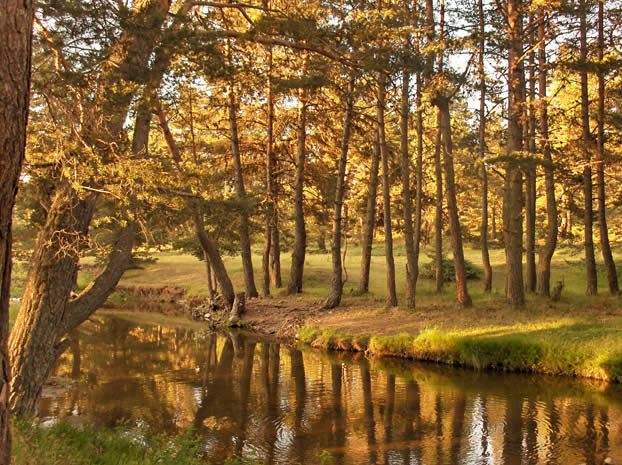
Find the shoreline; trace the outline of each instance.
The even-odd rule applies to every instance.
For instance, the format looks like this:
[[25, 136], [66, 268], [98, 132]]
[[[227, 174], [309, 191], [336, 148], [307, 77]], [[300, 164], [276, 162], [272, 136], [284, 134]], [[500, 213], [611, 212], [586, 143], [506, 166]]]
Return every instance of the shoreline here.
[[[497, 310], [492, 314], [488, 308], [478, 308], [468, 311], [462, 310], [462, 318], [466, 318], [466, 328], [441, 327], [435, 323], [448, 319], [436, 309], [421, 309], [416, 312], [398, 308], [387, 309], [368, 301], [349, 301], [339, 308], [330, 311], [322, 310], [320, 302], [303, 295], [248, 299], [246, 313], [241, 317], [245, 330], [290, 344], [302, 343], [315, 348], [334, 351], [362, 352], [369, 357], [389, 357], [421, 361], [480, 370], [577, 377], [618, 383], [622, 382], [622, 349], [603, 350], [601, 346], [612, 343], [610, 333], [596, 334], [590, 341], [581, 337], [590, 323], [577, 318], [559, 318], [559, 312], [549, 309], [549, 314], [539, 308], [537, 313], [526, 310], [512, 314], [512, 325], [498, 316], [505, 309]], [[178, 289], [166, 287], [143, 294], [141, 298], [117, 298], [104, 309], [131, 313], [138, 306], [150, 313], [158, 313], [176, 317], [190, 318], [191, 309], [200, 304], [202, 297], [188, 297]], [[597, 325], [615, 333], [615, 327], [609, 328], [608, 324], [612, 317], [620, 324], [622, 318], [605, 309], [603, 319]], [[138, 288], [134, 295], [142, 294]], [[469, 325], [469, 316], [474, 322]], [[538, 317], [538, 323], [531, 322]]]

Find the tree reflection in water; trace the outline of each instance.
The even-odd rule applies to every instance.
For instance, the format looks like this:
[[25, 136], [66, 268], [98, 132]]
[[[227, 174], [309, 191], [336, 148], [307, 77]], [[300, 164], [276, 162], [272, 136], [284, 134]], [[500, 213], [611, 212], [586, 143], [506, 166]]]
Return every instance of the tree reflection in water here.
[[218, 335], [206, 331], [143, 325], [102, 315], [72, 334], [70, 349], [59, 361], [54, 375], [78, 380], [66, 392], [48, 391], [40, 403], [39, 415], [45, 418], [79, 416], [85, 421], [110, 426], [120, 424], [139, 425], [149, 433], [175, 433], [193, 425], [201, 437], [206, 458], [216, 464], [231, 455], [255, 455], [267, 463], [318, 463], [322, 450], [329, 450], [336, 464], [530, 464], [600, 464], [606, 455], [622, 460], [622, 388], [588, 381], [503, 374], [489, 374], [395, 360], [368, 360], [359, 355], [331, 354], [281, 345], [246, 334]]

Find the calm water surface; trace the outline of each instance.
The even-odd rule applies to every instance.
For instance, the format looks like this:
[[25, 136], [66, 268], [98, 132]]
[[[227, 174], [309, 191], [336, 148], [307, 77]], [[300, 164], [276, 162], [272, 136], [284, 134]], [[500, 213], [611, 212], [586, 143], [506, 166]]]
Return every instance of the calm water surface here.
[[368, 360], [363, 357], [295, 349], [241, 334], [226, 337], [209, 332], [134, 323], [103, 314], [82, 326], [55, 370], [57, 375], [78, 380], [68, 391], [48, 390], [41, 402], [38, 415], [47, 420], [62, 419], [112, 426], [122, 423], [155, 432], [175, 433], [193, 425], [199, 432], [207, 459], [215, 464], [234, 454], [256, 456], [267, 463], [290, 464], [317, 464], [323, 450], [329, 451], [337, 464], [510, 464], [600, 464], [607, 455], [622, 463], [622, 388], [588, 381], [517, 375], [488, 374], [397, 360]]

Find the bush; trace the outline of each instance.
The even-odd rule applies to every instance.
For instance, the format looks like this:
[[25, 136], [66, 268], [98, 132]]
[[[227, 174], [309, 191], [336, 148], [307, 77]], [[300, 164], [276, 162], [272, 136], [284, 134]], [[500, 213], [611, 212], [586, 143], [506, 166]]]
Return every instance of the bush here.
[[[443, 258], [442, 263], [443, 280], [446, 282], [451, 282], [455, 281], [455, 267], [453, 259]], [[475, 265], [471, 262], [465, 259], [466, 279], [481, 279], [483, 274], [483, 270]], [[420, 272], [420, 277], [427, 279], [435, 279], [436, 275], [436, 272], [434, 260], [423, 265]]]

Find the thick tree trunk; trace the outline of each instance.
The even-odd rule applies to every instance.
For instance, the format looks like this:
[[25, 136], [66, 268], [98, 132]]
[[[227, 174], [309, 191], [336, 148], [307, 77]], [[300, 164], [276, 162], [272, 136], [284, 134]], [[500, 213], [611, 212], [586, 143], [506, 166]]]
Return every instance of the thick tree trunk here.
[[374, 148], [370, 168], [368, 186], [367, 201], [362, 242], [361, 271], [360, 273], [359, 290], [362, 293], [367, 293], [369, 289], [369, 282], [373, 237], [376, 217], [377, 197], [378, 180], [380, 160], [380, 146], [377, 133], [376, 134]]
[[264, 297], [270, 296], [270, 254], [272, 238], [271, 227], [271, 221], [270, 216], [272, 210], [268, 201], [266, 204], [266, 211], [265, 234], [264, 232], [265, 241], [262, 253], [262, 292]]
[[[584, 210], [584, 244], [586, 263], [586, 270], [587, 280], [586, 295], [593, 295], [597, 294], [597, 275], [593, 237], [593, 193], [591, 159], [591, 140], [589, 114], [588, 77], [586, 69], [580, 70], [581, 88], [581, 117], [583, 133], [582, 134], [582, 149], [585, 165], [583, 172]], [[586, 23], [587, 7], [585, 0], [580, 0], [579, 4], [580, 24], [580, 61], [583, 66], [587, 61], [587, 27]]]
[[383, 194], [385, 246], [385, 256], [387, 268], [386, 276], [387, 284], [387, 294], [386, 301], [388, 306], [397, 306], [398, 302], [397, 299], [395, 279], [395, 268], [393, 252], [393, 241], [392, 234], [391, 213], [390, 180], [388, 170], [388, 161], [389, 155], [386, 140], [384, 115], [385, 110], [386, 77], [381, 71], [378, 75], [377, 102], [376, 108], [377, 112], [377, 128], [380, 147], [382, 167]]
[[297, 145], [296, 173], [294, 195], [295, 225], [295, 242], [292, 257], [290, 281], [288, 285], [288, 294], [291, 295], [302, 292], [304, 267], [306, 250], [306, 232], [303, 203], [304, 197], [303, 191], [304, 183], [306, 128], [306, 114], [307, 106], [306, 89], [301, 89], [299, 95], [300, 105], [298, 126]]
[[410, 184], [410, 157], [408, 145], [409, 141], [408, 135], [409, 105], [409, 88], [410, 74], [404, 67], [402, 78], [401, 108], [400, 115], [400, 139], [402, 190], [402, 197], [404, 220], [404, 227], [405, 245], [407, 258], [406, 279], [406, 304], [408, 308], [415, 308], [416, 300], [416, 289], [417, 257], [415, 251], [413, 226], [412, 217], [412, 202]]
[[10, 404], [17, 415], [29, 415], [33, 413], [44, 383], [56, 360], [68, 345], [66, 334], [78, 326], [103, 304], [114, 289], [123, 273], [130, 265], [132, 246], [138, 227], [134, 222], [121, 229], [105, 270], [75, 298], [69, 298], [77, 280], [79, 254], [88, 233], [89, 226], [95, 207], [97, 196], [92, 193], [82, 200], [68, 184], [59, 188], [49, 212], [46, 224], [40, 234], [17, 320], [11, 334], [9, 346], [14, 366], [12, 382], [13, 390]]
[[[604, 132], [605, 100], [605, 81], [603, 69], [599, 69], [598, 76], [597, 149], [597, 157], [596, 174], [598, 205], [598, 217], [600, 237], [600, 242], [604, 263], [606, 270], [609, 290], [611, 294], [619, 294], [619, 286], [617, 272], [610, 245], [606, 215], [606, 200], [604, 167], [605, 163]], [[603, 63], [604, 51], [604, 36], [603, 32], [604, 10], [604, 1], [598, 2], [598, 59], [599, 63]]]
[[245, 190], [239, 145], [239, 138], [237, 125], [236, 104], [232, 85], [230, 85], [228, 95], [228, 103], [231, 143], [233, 162], [235, 173], [235, 185], [237, 198], [241, 204], [239, 217], [240, 223], [240, 230], [239, 228], [241, 253], [245, 286], [246, 292], [249, 298], [257, 297], [258, 293], [255, 285], [251, 249], [251, 244], [249, 230], [249, 222], [246, 202], [247, 198]]
[[227, 310], [231, 309], [233, 305], [235, 297], [234, 289], [217, 247], [215, 243], [205, 229], [202, 215], [198, 212], [193, 215], [193, 222], [196, 234], [199, 240], [204, 253], [208, 256], [213, 271], [226, 304]]
[[333, 220], [332, 243], [331, 251], [332, 253], [332, 268], [331, 291], [329, 295], [324, 302], [323, 307], [328, 309], [337, 307], [340, 303], [343, 290], [343, 285], [341, 249], [342, 209], [345, 191], [345, 176], [353, 114], [353, 103], [354, 81], [355, 80], [351, 79], [348, 86], [348, 95], [345, 96], [346, 100], [344, 121], [343, 126], [343, 132], [340, 156], [338, 161], [336, 187]]
[[434, 102], [438, 107], [441, 117], [441, 130], [443, 146], [443, 165], [445, 173], [446, 189], [446, 194], [451, 233], [451, 241], [454, 258], [456, 286], [457, 300], [463, 306], [469, 306], [473, 303], [468, 293], [465, 262], [462, 240], [462, 236], [457, 204], [453, 158], [453, 150], [450, 115], [449, 108], [449, 99], [444, 96], [437, 96]]
[[507, 151], [509, 159], [506, 163], [505, 172], [503, 215], [503, 224], [506, 259], [506, 299], [511, 305], [518, 306], [523, 305], [525, 300], [524, 293], [522, 262], [523, 224], [522, 210], [523, 196], [523, 179], [519, 163], [516, 159], [517, 155], [523, 148], [521, 122], [524, 75], [523, 63], [520, 59], [523, 53], [522, 38], [523, 31], [522, 8], [521, 0], [508, 0], [507, 7], [508, 33], [510, 42], [508, 53], [508, 90], [509, 94], [508, 111], [509, 118]]
[[0, 193], [0, 464], [7, 465], [11, 463], [11, 440], [9, 416], [10, 411], [9, 404], [11, 371], [8, 352], [10, 287], [12, 264], [12, 215], [24, 157], [29, 106], [32, 39], [33, 6], [30, 0], [19, 2], [0, 0], [0, 38], [0, 116]]
[[557, 204], [555, 196], [555, 183], [553, 165], [549, 140], [548, 117], [548, 107], [546, 99], [547, 75], [547, 61], [545, 45], [546, 32], [545, 15], [543, 8], [539, 6], [538, 13], [540, 22], [538, 26], [538, 35], [539, 47], [538, 51], [539, 71], [539, 93], [540, 101], [539, 105], [540, 143], [544, 161], [543, 165], [544, 169], [547, 212], [547, 226], [545, 243], [539, 254], [537, 288], [538, 295], [550, 296], [550, 279], [552, 258], [556, 248], [558, 231], [557, 222]]
[[488, 243], [488, 175], [485, 160], [485, 156], [486, 144], [485, 140], [486, 134], [486, 116], [485, 112], [486, 84], [484, 63], [485, 51], [485, 23], [483, 7], [483, 0], [478, 0], [479, 26], [479, 66], [478, 70], [480, 79], [480, 98], [479, 121], [479, 152], [481, 160], [482, 186], [481, 196], [482, 206], [482, 216], [480, 230], [480, 240], [482, 255], [482, 262], [484, 270], [484, 293], [490, 293], [492, 289], [492, 268], [490, 262]]

